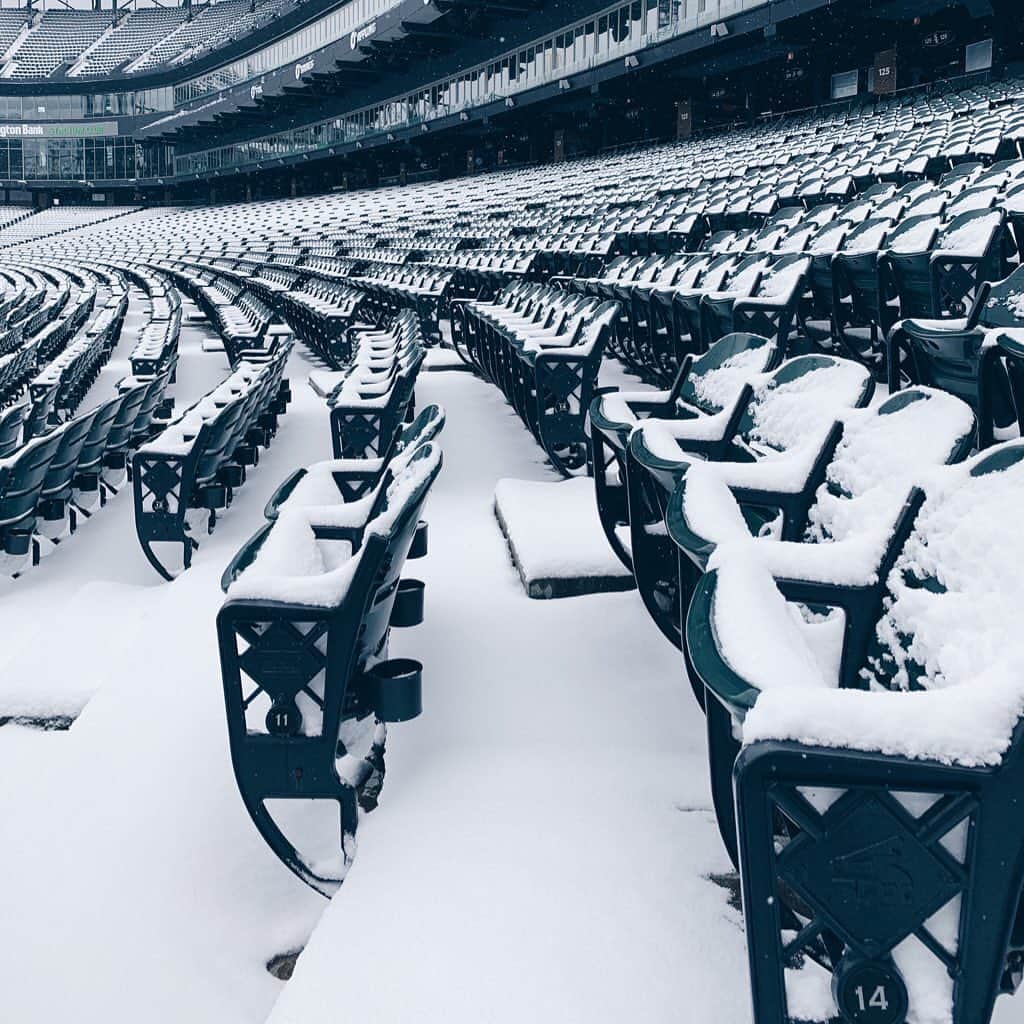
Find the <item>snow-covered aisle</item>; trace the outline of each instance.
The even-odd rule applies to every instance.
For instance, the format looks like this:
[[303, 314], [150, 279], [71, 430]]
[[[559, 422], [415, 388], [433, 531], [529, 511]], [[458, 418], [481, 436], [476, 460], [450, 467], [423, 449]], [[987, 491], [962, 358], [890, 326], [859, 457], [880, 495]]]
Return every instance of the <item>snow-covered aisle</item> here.
[[392, 650], [424, 661], [424, 712], [419, 721], [390, 728], [388, 771], [379, 810], [364, 820], [355, 865], [315, 931], [270, 1019], [277, 1024], [337, 1024], [341, 1022], [610, 1022], [747, 1021], [746, 961], [738, 913], [728, 906], [728, 893], [704, 876], [728, 870], [710, 811], [701, 718], [682, 675], [681, 661], [655, 630], [635, 593], [533, 602], [523, 592], [492, 514], [493, 488], [500, 477], [551, 479], [532, 440], [494, 389], [465, 373], [427, 374], [420, 376], [418, 401], [442, 401], [448, 412], [444, 468], [428, 505], [430, 556], [406, 569], [428, 581], [426, 619], [417, 629], [395, 633]]

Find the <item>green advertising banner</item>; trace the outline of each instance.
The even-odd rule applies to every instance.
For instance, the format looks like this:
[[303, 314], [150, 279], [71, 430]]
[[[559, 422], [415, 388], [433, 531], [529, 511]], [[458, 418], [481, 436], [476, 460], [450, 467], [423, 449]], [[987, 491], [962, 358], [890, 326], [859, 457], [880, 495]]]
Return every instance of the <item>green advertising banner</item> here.
[[98, 122], [85, 121], [73, 122], [31, 123], [27, 122], [9, 123], [0, 123], [0, 138], [88, 138], [118, 135], [118, 125], [116, 121], [104, 121]]

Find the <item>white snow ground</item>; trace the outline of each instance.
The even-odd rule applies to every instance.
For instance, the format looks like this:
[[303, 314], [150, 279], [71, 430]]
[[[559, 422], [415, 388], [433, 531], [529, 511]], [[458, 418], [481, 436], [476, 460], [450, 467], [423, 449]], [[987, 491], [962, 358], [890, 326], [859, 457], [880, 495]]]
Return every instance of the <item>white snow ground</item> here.
[[[265, 499], [290, 469], [329, 455], [328, 417], [303, 380], [310, 366], [298, 351], [290, 364], [294, 400], [275, 442], [187, 573], [170, 585], [160, 582], [145, 562], [134, 535], [130, 496], [124, 492], [39, 567], [17, 582], [0, 585], [0, 714], [78, 714], [70, 731], [48, 733], [9, 724], [0, 730], [0, 1018], [15, 1024], [142, 1022], [146, 1024], [324, 1024], [407, 1022], [704, 1022], [748, 1024], [746, 959], [740, 922], [725, 889], [706, 878], [729, 868], [709, 811], [702, 722], [676, 654], [664, 643], [635, 594], [599, 595], [556, 602], [533, 602], [524, 594], [491, 510], [498, 478], [552, 479], [539, 450], [493, 388], [465, 373], [422, 374], [418, 402], [440, 401], [448, 411], [444, 469], [428, 505], [431, 556], [409, 568], [428, 582], [426, 621], [418, 629], [396, 633], [392, 651], [424, 661], [424, 715], [391, 731], [382, 806], [363, 821], [355, 866], [330, 905], [291, 875], [264, 845], [237, 797], [227, 746], [214, 629], [222, 567], [260, 520]], [[188, 327], [176, 394], [187, 402], [227, 373], [223, 354], [202, 352], [202, 330]], [[269, 957], [304, 946], [293, 979], [284, 985], [264, 969]], [[97, 387], [125, 371], [112, 365]], [[115, 359], [130, 351], [128, 330]]]

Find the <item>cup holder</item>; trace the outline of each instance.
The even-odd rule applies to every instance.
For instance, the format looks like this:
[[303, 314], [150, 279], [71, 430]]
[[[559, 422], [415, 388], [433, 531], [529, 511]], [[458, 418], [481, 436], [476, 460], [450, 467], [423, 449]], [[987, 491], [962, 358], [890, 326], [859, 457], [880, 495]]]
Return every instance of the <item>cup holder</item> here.
[[400, 628], [418, 625], [423, 621], [424, 613], [424, 597], [425, 585], [422, 581], [413, 579], [402, 579], [398, 585], [389, 625]]
[[47, 522], [55, 522], [63, 520], [66, 514], [66, 502], [60, 499], [47, 499], [39, 502], [38, 512], [42, 519]]
[[245, 468], [239, 464], [228, 464], [223, 466], [220, 472], [220, 476], [223, 483], [229, 488], [236, 489], [242, 486], [245, 481]]
[[422, 664], [414, 659], [400, 658], [382, 662], [374, 666], [369, 673], [374, 711], [380, 720], [386, 722], [403, 722], [418, 717], [422, 711]]
[[200, 494], [202, 507], [208, 510], [212, 511], [226, 508], [228, 503], [227, 487], [221, 484], [213, 484], [202, 488]]
[[238, 445], [234, 453], [235, 460], [243, 466], [256, 466], [258, 463], [258, 452], [255, 446], [247, 444]]
[[428, 552], [428, 523], [424, 520], [420, 520], [417, 525], [414, 537], [407, 556], [410, 559], [417, 559], [426, 556]]
[[4, 553], [11, 556], [23, 556], [28, 554], [31, 549], [32, 532], [28, 531], [8, 531], [4, 534], [2, 544]]

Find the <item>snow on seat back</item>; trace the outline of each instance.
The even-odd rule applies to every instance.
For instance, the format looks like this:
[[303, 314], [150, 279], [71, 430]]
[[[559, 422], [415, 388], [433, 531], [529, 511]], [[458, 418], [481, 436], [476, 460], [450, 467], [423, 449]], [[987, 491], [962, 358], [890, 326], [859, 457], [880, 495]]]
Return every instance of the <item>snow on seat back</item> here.
[[740, 422], [736, 444], [754, 454], [787, 450], [821, 437], [830, 429], [843, 410], [865, 404], [872, 392], [871, 374], [861, 365], [850, 360], [810, 355], [791, 359], [757, 386], [752, 400]]
[[941, 224], [940, 218], [936, 215], [910, 216], [900, 223], [889, 235], [887, 244], [890, 251], [901, 254], [922, 253], [930, 249]]
[[776, 347], [769, 339], [749, 334], [731, 334], [722, 338], [697, 360], [682, 389], [681, 396], [684, 402], [706, 413], [715, 414], [733, 406], [744, 385], [762, 375], [774, 360]]
[[999, 211], [974, 211], [962, 214], [952, 221], [942, 232], [936, 242], [935, 250], [946, 255], [979, 258], [985, 255], [1003, 224], [1003, 214]]
[[931, 388], [917, 387], [893, 395], [876, 409], [854, 409], [843, 415], [844, 432], [808, 517], [808, 540], [834, 541], [875, 527], [887, 536], [897, 518], [908, 493], [933, 468], [965, 457], [972, 443], [977, 423], [968, 404], [945, 392]]
[[[712, 417], [734, 406], [744, 385], [758, 379], [776, 359], [777, 347], [772, 341], [759, 335], [738, 332], [724, 336], [695, 360], [679, 392], [679, 403]], [[606, 418], [622, 424], [638, 424], [642, 422], [630, 407], [629, 401], [646, 401], [650, 394], [642, 392], [609, 393], [601, 398], [601, 411]], [[656, 396], [668, 400], [670, 392], [656, 392]]]
[[876, 252], [884, 248], [887, 236], [893, 226], [890, 218], [880, 217], [870, 219], [861, 223], [845, 238], [840, 255], [856, 255], [865, 253]]

